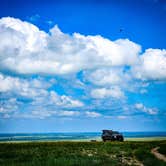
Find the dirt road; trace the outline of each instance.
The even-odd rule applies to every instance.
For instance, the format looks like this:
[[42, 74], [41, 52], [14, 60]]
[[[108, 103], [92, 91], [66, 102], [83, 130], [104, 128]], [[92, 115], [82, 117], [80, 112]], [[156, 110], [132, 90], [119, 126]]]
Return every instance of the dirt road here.
[[151, 151], [152, 154], [157, 158], [164, 161], [165, 163], [166, 161], [166, 156], [158, 152], [158, 149], [161, 147], [155, 147], [157, 148], [153, 148]]

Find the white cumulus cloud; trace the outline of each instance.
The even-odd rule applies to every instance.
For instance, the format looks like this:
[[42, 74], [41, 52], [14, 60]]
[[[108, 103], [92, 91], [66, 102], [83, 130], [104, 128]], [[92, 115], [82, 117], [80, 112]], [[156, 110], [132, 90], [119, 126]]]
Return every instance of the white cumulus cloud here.
[[99, 99], [111, 97], [119, 99], [124, 98], [124, 95], [123, 90], [122, 92], [120, 88], [115, 86], [115, 87], [110, 88], [108, 89], [104, 88], [100, 88], [94, 89], [91, 91], [91, 96], [94, 98], [99, 98]]
[[134, 66], [132, 71], [133, 71], [134, 76], [140, 79], [151, 80], [166, 80], [166, 51], [164, 48], [163, 50], [157, 49], [148, 49], [140, 58], [140, 62], [139, 64]]
[[92, 69], [97, 67], [106, 66], [112, 66], [131, 65], [135, 64], [138, 60], [138, 55], [141, 50], [139, 45], [127, 39], [121, 39], [114, 41], [104, 38], [100, 36], [86, 36], [76, 33], [69, 35], [64, 33], [56, 26], [47, 33], [40, 30], [35, 26], [30, 23], [13, 18], [7, 17], [0, 19], [0, 36], [1, 40], [0, 51], [0, 59], [1, 57], [0, 65], [2, 70], [9, 70], [21, 74], [64, 74], [75, 73], [81, 70], [88, 69]]
[[[24, 105], [25, 110], [27, 107], [31, 107], [28, 109], [34, 109], [34, 108], [39, 106], [45, 108], [49, 105], [49, 106], [59, 108], [75, 108], [84, 106], [84, 103], [78, 100], [74, 99], [70, 96], [64, 95], [60, 95], [55, 91], [51, 90], [48, 90], [52, 84], [52, 79], [49, 81], [48, 79], [47, 81], [41, 78], [28, 79], [16, 77], [8, 76], [1, 74], [0, 75], [0, 91], [1, 95], [0, 106], [0, 113], [4, 113], [17, 111], [21, 109], [21, 105]], [[27, 106], [26, 103], [22, 103], [17, 101], [17, 98], [26, 100], [29, 102]]]
[[101, 114], [93, 111], [86, 111], [85, 113], [87, 117], [96, 118], [102, 116]]
[[[98, 117], [102, 116], [99, 112], [87, 111], [85, 113], [77, 112], [75, 109], [91, 108], [92, 111], [97, 107], [101, 108], [109, 105], [112, 100], [118, 103], [124, 99], [127, 91], [133, 92], [136, 88], [141, 94], [148, 93], [147, 88], [152, 81], [166, 81], [166, 49], [148, 49], [141, 53], [141, 45], [126, 39], [120, 39], [113, 41], [98, 35], [94, 36], [90, 35], [86, 36], [75, 32], [71, 35], [64, 33], [55, 25], [48, 33], [40, 30], [37, 26], [22, 20], [10, 17], [5, 17], [0, 19], [0, 91], [2, 99], [0, 102], [0, 113], [6, 117], [11, 117], [10, 113], [17, 112], [23, 108], [31, 110], [32, 117], [40, 116], [40, 118], [54, 116], [69, 116], [84, 115], [88, 117]], [[158, 110], [155, 108], [149, 108], [140, 103], [136, 103], [134, 109], [150, 114], [157, 114]], [[56, 83], [64, 90], [64, 94], [56, 93]], [[26, 112], [23, 117], [31, 117]], [[116, 118], [124, 119], [124, 116], [119, 116]], [[39, 111], [39, 105], [44, 111]], [[86, 105], [86, 101], [92, 105]]]
[[135, 108], [139, 110], [148, 114], [154, 115], [158, 113], [158, 110], [155, 108], [148, 108], [141, 103], [136, 103], [135, 106]]
[[99, 68], [99, 69], [89, 72], [85, 72], [85, 78], [89, 81], [96, 85], [103, 86], [109, 85], [113, 85], [118, 84], [122, 82], [122, 77], [121, 77], [123, 73], [122, 72], [122, 71], [118, 69], [106, 68]]

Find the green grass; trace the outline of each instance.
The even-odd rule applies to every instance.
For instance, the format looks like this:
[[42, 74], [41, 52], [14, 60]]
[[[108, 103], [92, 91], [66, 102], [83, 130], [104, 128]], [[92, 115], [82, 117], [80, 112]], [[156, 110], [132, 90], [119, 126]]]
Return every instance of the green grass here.
[[166, 145], [166, 141], [154, 141], [152, 142], [125, 142], [121, 143], [115, 142], [105, 142], [107, 143], [101, 142], [41, 142], [19, 143], [0, 143], [0, 166], [60, 166], [116, 166], [135, 165], [141, 162], [146, 166], [166, 166], [166, 163], [155, 158], [150, 152], [151, 148], [159, 146], [160, 150], [165, 149]]
[[166, 157], [166, 144], [165, 143], [161, 144], [161, 145], [158, 151], [160, 152], [158, 153], [164, 154]]

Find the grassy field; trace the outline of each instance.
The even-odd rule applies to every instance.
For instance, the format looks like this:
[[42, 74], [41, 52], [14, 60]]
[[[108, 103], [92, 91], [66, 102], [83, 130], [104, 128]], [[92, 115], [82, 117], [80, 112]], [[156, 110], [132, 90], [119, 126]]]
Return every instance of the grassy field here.
[[0, 166], [60, 166], [118, 166], [133, 165], [141, 166], [142, 164], [145, 166], [166, 166], [166, 163], [155, 158], [150, 152], [152, 148], [160, 146], [159, 152], [166, 155], [166, 141], [137, 142], [129, 141], [120, 143], [116, 142], [55, 142], [40, 142], [18, 143], [0, 143]]

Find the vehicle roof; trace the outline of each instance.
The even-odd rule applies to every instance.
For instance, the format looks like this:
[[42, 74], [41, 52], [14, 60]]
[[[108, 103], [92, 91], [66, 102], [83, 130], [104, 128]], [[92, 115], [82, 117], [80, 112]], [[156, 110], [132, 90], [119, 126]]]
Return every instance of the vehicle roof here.
[[119, 132], [118, 131], [108, 130], [103, 130], [103, 133], [108, 133], [115, 134], [119, 134]]

